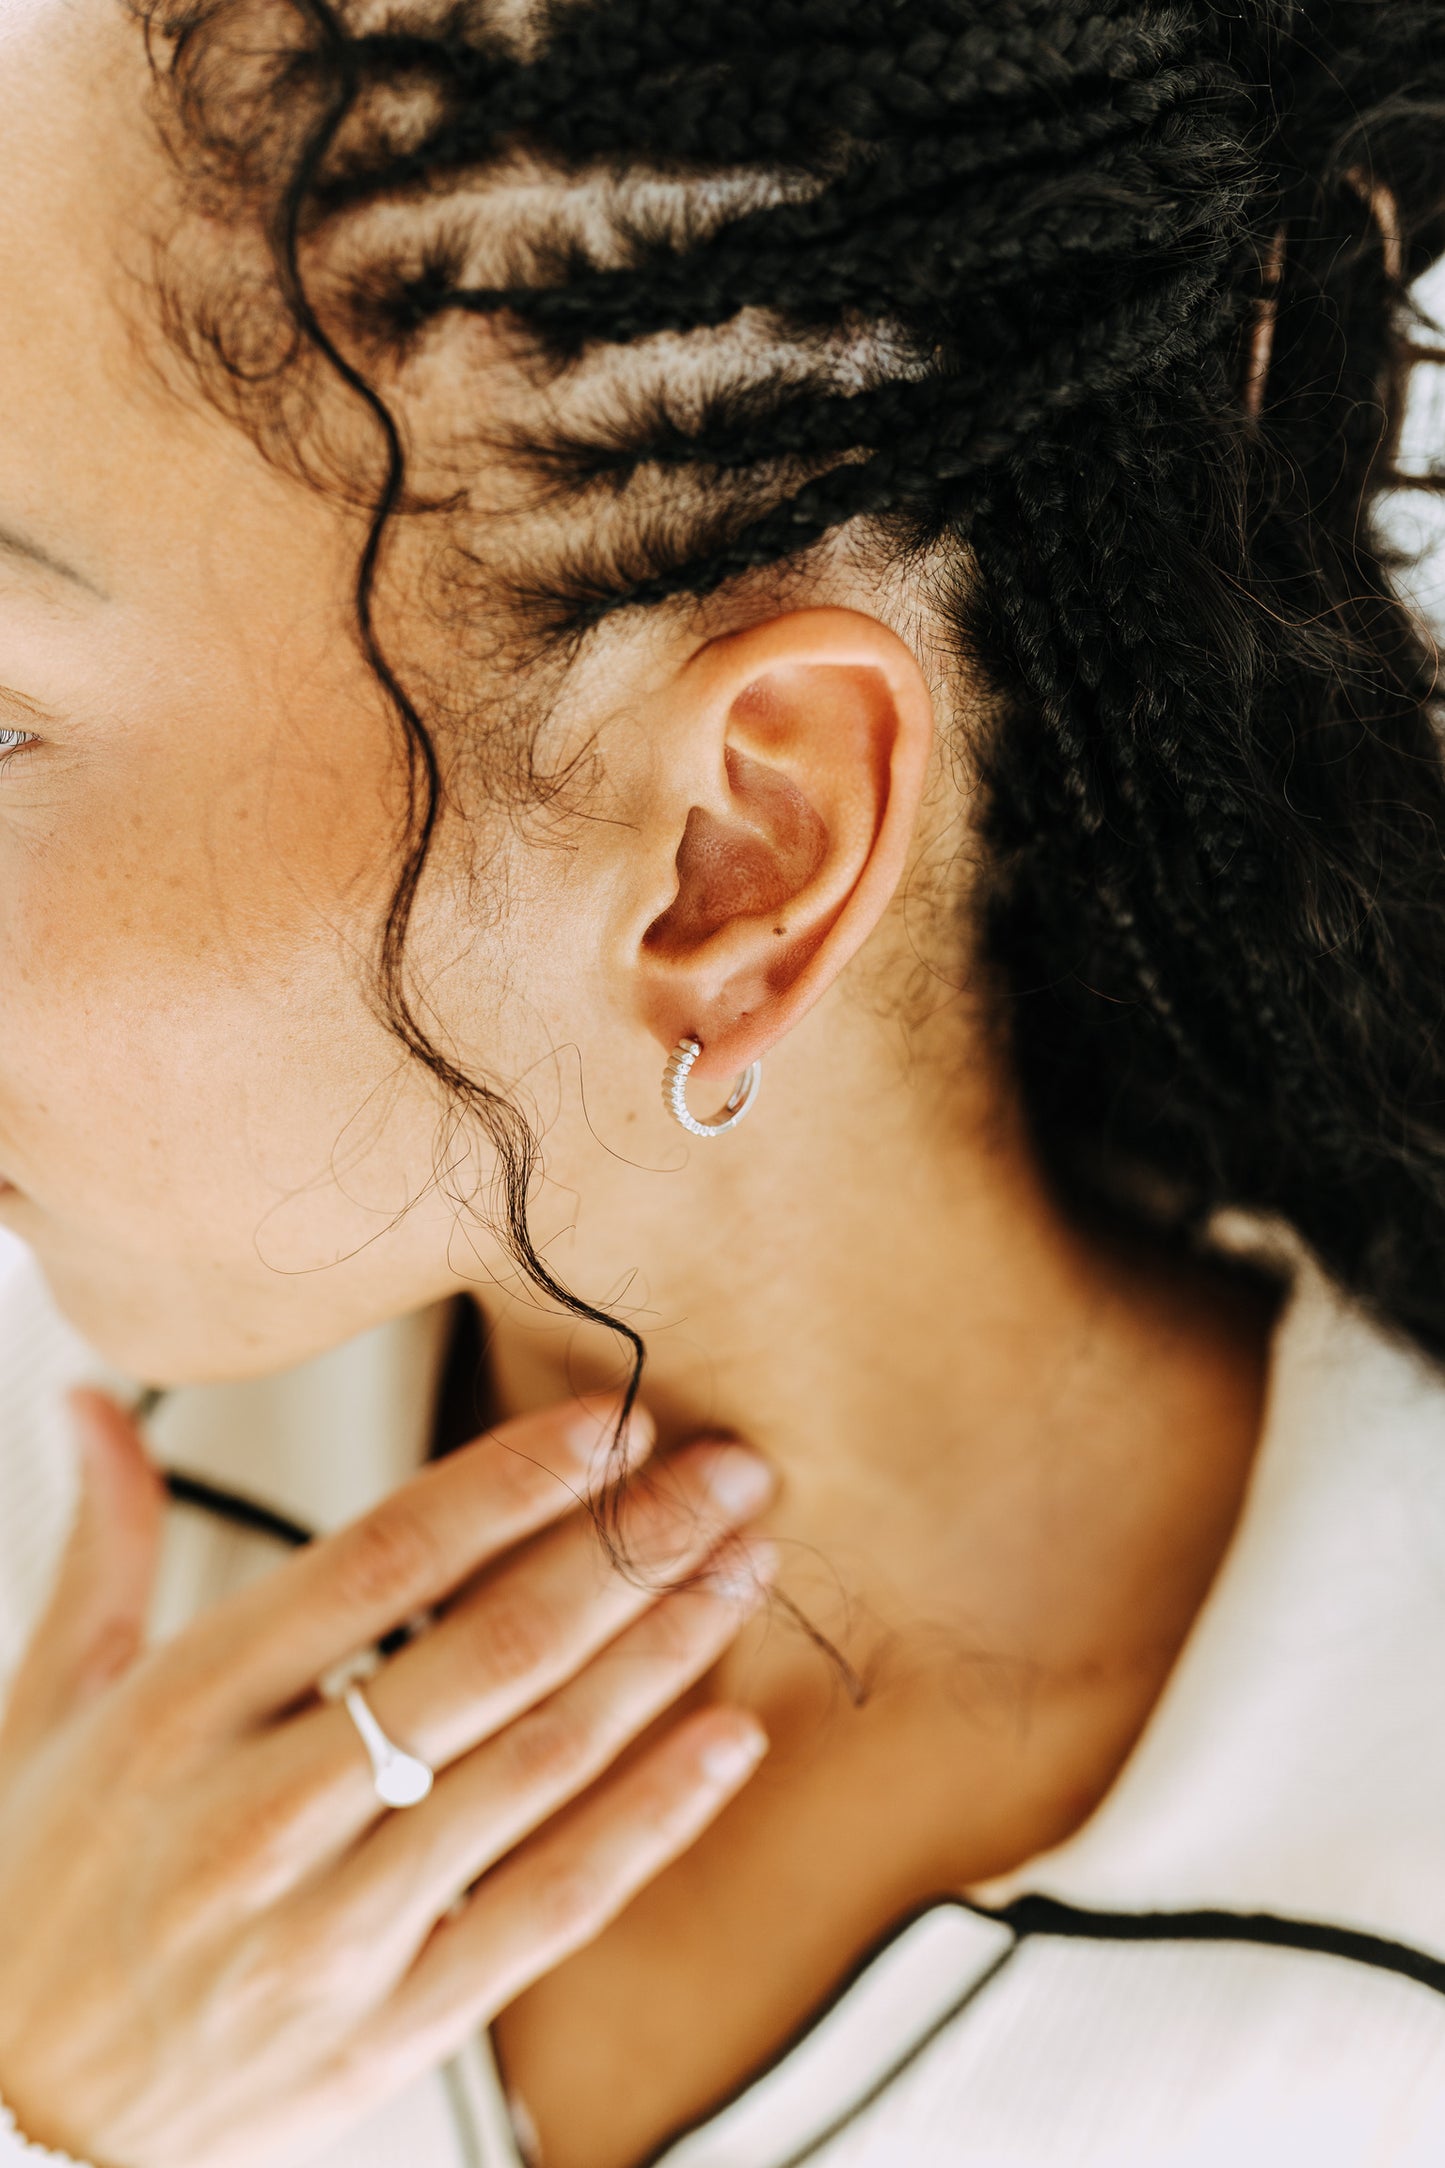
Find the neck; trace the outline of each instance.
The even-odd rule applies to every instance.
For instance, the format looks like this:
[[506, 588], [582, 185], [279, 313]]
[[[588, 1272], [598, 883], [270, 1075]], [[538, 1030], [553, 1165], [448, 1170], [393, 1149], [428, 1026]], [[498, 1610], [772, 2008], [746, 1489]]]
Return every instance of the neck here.
[[[728, 1138], [696, 1146], [668, 1188], [667, 1214], [649, 1228], [644, 1191], [620, 1219], [647, 1248], [645, 1395], [666, 1445], [714, 1425], [744, 1434], [776, 1464], [783, 1487], [766, 1527], [781, 1542], [783, 1599], [873, 1689], [906, 1673], [916, 1691], [932, 1660], [1000, 1710], [1020, 1695], [1097, 1693], [1106, 1679], [1147, 1708], [1198, 1606], [1232, 1526], [1259, 1423], [1265, 1336], [1260, 1304], [1216, 1273], [1079, 1233], [1049, 1195], [1021, 1127], [980, 1084], [972, 1104], [931, 1115], [926, 1077], [883, 1091], [876, 1076], [839, 1088], [836, 1049], [828, 1064], [838, 1107], [871, 1106], [872, 1124], [816, 1121], [827, 1092], [806, 1064], [773, 1083], [774, 1107]], [[534, 1315], [494, 1319], [494, 1379], [502, 1413], [575, 1391], [580, 1375], [616, 1375], [616, 1358], [570, 1327], [539, 1331]], [[809, 1728], [838, 1683], [808, 1635], [774, 1633], [747, 1661], [748, 1692], [774, 1726]]]
[[[645, 1259], [649, 1284], [628, 1290], [649, 1338], [646, 1394], [667, 1444], [715, 1423], [736, 1428], [775, 1462], [782, 1488], [765, 1524], [783, 1560], [776, 1606], [747, 1630], [697, 1694], [756, 1707], [773, 1742], [765, 1768], [724, 1816], [592, 1946], [514, 2003], [498, 2029], [504, 2069], [533, 2110], [551, 2168], [622, 2168], [744, 2080], [891, 1926], [934, 1897], [983, 1884], [1068, 1837], [1104, 1795], [1148, 1716], [1230, 1536], [1259, 1426], [1268, 1315], [1221, 1278], [1081, 1236], [1052, 1203], [1017, 1122], [984, 1103], [932, 1115], [918, 1063], [851, 1076], [834, 1047], [815, 1069], [778, 1061], [751, 1127], [697, 1148], [666, 1182], [651, 1174], [607, 1213], [634, 1250], [590, 1259], [585, 1285], [622, 1287], [627, 1263]], [[495, 1385], [506, 1413], [615, 1376], [615, 1356], [572, 1331], [539, 1331], [535, 1311], [494, 1321]], [[620, 2098], [615, 2071], [649, 2041], [645, 2070]], [[666, 1189], [666, 1217], [649, 1221], [649, 1197]]]

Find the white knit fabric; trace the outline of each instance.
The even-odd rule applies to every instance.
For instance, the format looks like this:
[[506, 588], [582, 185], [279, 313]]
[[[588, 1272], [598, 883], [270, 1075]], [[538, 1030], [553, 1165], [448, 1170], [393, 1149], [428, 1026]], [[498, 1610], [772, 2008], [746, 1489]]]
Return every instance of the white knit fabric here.
[[52, 2168], [86, 2168], [86, 2164], [76, 2162], [72, 2156], [27, 2141], [17, 2128], [13, 2112], [0, 2100], [0, 2168], [21, 2168], [21, 2164], [29, 2164], [29, 2168], [41, 2168], [41, 2164], [50, 2163]]
[[[1028, 1891], [1098, 1910], [1266, 1912], [1376, 1934], [1445, 1961], [1445, 1384], [1423, 1364], [1378, 1336], [1306, 1268], [1277, 1339], [1266, 1427], [1240, 1529], [1158, 1708], [1112, 1793], [1075, 1838], [1006, 1881], [938, 1905], [901, 1931], [775, 2066], [667, 2151], [657, 2168], [1063, 2168], [1439, 2168], [1445, 2157], [1445, 1996], [1396, 1973], [1335, 1957], [1239, 1941], [1107, 1941], [1015, 1934], [984, 1912]], [[279, 1381], [177, 1394], [155, 1427], [164, 1456], [318, 1525], [333, 1525], [403, 1478], [424, 1451], [438, 1344], [435, 1318], [390, 1327]], [[14, 1658], [43, 1594], [67, 1517], [72, 1479], [54, 1394], [88, 1359], [51, 1311], [24, 1258], [0, 1239], [0, 1669]], [[486, 2038], [444, 2072], [409, 2089], [319, 2158], [321, 2168], [522, 2168]], [[157, 1625], [166, 1629], [274, 1559], [273, 1547], [184, 1511], [173, 1514]], [[0, 2168], [37, 2160], [13, 2135], [0, 2138]]]

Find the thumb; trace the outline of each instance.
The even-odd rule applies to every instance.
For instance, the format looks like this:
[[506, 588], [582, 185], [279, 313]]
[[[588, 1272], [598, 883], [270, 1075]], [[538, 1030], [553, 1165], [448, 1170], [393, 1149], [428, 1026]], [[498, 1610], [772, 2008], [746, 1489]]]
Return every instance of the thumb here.
[[131, 1417], [107, 1395], [82, 1388], [67, 1395], [77, 1449], [80, 1483], [76, 1513], [49, 1600], [12, 1684], [4, 1724], [5, 1748], [32, 1743], [103, 1693], [132, 1664], [143, 1643], [163, 1524], [165, 1492]]

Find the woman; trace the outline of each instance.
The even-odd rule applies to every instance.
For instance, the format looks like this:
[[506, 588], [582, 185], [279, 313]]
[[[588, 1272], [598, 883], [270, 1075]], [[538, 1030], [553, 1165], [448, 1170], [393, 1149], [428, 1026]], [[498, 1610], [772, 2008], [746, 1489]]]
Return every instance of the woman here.
[[[1445, 1501], [1442, 779], [1429, 642], [1394, 594], [1377, 533], [1415, 337], [1405, 293], [1445, 232], [1445, 12], [1432, 0], [1075, 7], [1070, 0], [574, 0], [558, 7], [300, 0], [12, 0], [0, 20], [2, 1217], [6, 1228], [1, 1618], [10, 1684], [0, 1751], [0, 2159], [164, 2168], [310, 2160], [600, 2168], [1436, 2160], [1445, 2137]], [[166, 1389], [144, 1449], [126, 1386]]]

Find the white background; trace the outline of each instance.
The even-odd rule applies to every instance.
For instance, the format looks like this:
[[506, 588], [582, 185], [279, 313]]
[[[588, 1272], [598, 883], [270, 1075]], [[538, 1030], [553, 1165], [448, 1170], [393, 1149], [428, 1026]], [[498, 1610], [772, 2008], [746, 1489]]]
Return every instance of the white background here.
[[[1433, 624], [1445, 634], [1445, 500], [1422, 492], [1399, 492], [1390, 498], [1384, 508], [1386, 533], [1417, 561], [1401, 577], [1401, 584]], [[1423, 366], [1416, 371], [1402, 445], [1401, 468], [1408, 473], [1425, 473], [1435, 466], [1445, 472], [1445, 367]], [[1444, 259], [1416, 287], [1416, 299], [1442, 331], [1438, 343], [1445, 348], [1445, 263]], [[1431, 346], [1438, 342], [1427, 332], [1421, 342]]]

